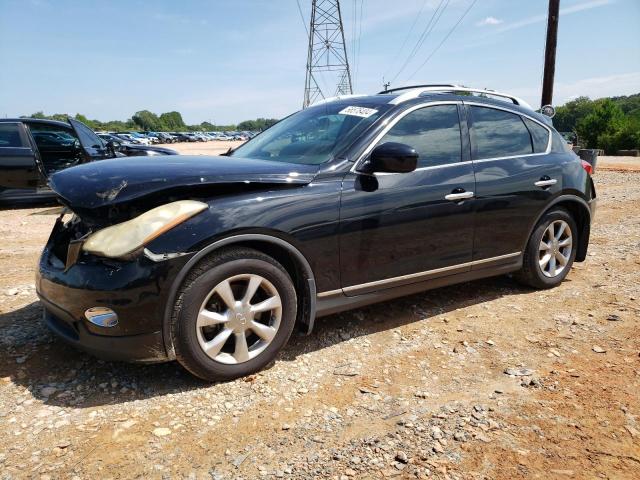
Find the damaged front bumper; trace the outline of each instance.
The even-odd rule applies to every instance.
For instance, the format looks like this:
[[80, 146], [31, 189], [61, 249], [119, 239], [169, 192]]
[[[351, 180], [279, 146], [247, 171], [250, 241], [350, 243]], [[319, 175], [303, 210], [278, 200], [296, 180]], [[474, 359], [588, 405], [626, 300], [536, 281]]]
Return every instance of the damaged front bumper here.
[[[168, 359], [162, 332], [163, 322], [169, 291], [177, 274], [192, 255], [151, 258], [143, 253], [128, 261], [113, 260], [82, 253], [72, 264], [67, 264], [66, 255], [71, 241], [64, 225], [58, 221], [40, 258], [36, 278], [36, 289], [44, 307], [44, 321], [51, 330], [61, 338], [79, 348], [104, 359], [143, 362], [160, 362]], [[92, 322], [88, 311], [95, 311], [96, 307], [114, 312], [118, 321], [103, 325]]]

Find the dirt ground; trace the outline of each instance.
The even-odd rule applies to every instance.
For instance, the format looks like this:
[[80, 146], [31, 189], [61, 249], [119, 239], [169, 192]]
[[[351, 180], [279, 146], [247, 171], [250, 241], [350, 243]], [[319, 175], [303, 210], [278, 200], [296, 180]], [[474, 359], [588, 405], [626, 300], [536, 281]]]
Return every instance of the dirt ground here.
[[[105, 362], [76, 351], [50, 335], [40, 321], [41, 311], [33, 286], [34, 266], [56, 216], [48, 208], [0, 211], [0, 478], [101, 478], [215, 479], [230, 478], [449, 478], [453, 479], [578, 478], [639, 479], [640, 467], [640, 173], [609, 171], [603, 166], [594, 177], [600, 199], [587, 262], [575, 264], [565, 283], [551, 291], [532, 291], [504, 276], [440, 289], [318, 320], [311, 336], [295, 335], [273, 366], [258, 374], [232, 382], [209, 385], [196, 380], [175, 363], [145, 366]], [[188, 148], [202, 148], [210, 144], [191, 144]]]

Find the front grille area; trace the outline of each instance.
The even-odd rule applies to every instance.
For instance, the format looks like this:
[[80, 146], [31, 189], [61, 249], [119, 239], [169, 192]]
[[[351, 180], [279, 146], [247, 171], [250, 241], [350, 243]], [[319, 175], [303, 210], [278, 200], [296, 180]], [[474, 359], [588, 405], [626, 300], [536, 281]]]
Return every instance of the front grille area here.
[[60, 222], [54, 229], [51, 240], [51, 253], [56, 258], [51, 260], [51, 265], [57, 268], [63, 268], [67, 260], [69, 245], [71, 241], [80, 239], [87, 234], [89, 230], [78, 217], [74, 217], [65, 223]]

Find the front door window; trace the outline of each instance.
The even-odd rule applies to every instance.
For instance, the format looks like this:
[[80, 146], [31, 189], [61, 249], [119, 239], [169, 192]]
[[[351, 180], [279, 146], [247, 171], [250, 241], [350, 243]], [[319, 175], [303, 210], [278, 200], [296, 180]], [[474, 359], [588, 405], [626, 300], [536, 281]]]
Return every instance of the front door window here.
[[378, 143], [395, 142], [406, 144], [414, 148], [419, 153], [418, 168], [429, 167], [459, 162], [461, 161], [461, 133], [457, 105], [438, 105], [422, 108], [411, 112], [398, 121], [384, 136]]

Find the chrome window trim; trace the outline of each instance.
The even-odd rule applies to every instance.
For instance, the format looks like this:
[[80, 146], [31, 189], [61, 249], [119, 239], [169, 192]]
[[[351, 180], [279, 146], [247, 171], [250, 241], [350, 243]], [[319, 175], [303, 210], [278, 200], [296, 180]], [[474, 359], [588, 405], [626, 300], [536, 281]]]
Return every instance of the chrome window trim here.
[[[464, 105], [476, 106], [480, 107], [506, 111], [506, 112], [525, 117], [536, 123], [546, 129], [548, 133], [548, 140], [545, 152], [519, 155], [513, 155], [501, 157], [493, 157], [471, 160], [474, 162], [481, 162], [499, 160], [546, 155], [551, 152], [552, 144], [552, 132], [550, 128], [540, 121], [529, 115], [507, 107], [493, 105], [477, 102], [472, 102], [463, 101]], [[473, 121], [469, 127], [469, 132], [471, 137], [471, 131], [473, 127]], [[524, 125], [528, 132], [528, 127], [524, 124]], [[532, 150], [533, 148], [533, 140], [532, 142]]]
[[[412, 106], [402, 112], [388, 123], [378, 135], [371, 142], [355, 162], [350, 171], [355, 173], [362, 160], [370, 153], [373, 148], [388, 132], [392, 128], [403, 118], [410, 113], [416, 110], [430, 106], [445, 105], [458, 105], [462, 103], [461, 101], [431, 101]], [[438, 168], [443, 166], [458, 165], [465, 162], [461, 162], [427, 167], [420, 167], [413, 171], [418, 171], [429, 168]], [[397, 175], [397, 173], [384, 173], [384, 175]], [[373, 175], [381, 175], [379, 173]]]
[[512, 258], [521, 255], [521, 251], [511, 253], [494, 257], [487, 258], [440, 268], [399, 276], [379, 280], [350, 286], [328, 291], [318, 293], [316, 297], [322, 298], [375, 286], [406, 280], [417, 278], [426, 277], [436, 274], [467, 267], [471, 267], [501, 260]]

